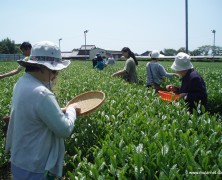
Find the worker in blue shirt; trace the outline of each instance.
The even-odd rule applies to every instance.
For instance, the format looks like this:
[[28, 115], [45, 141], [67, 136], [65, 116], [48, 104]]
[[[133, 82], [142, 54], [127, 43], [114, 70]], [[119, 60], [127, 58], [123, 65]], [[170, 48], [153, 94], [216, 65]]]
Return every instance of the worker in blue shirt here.
[[100, 54], [95, 55], [97, 56], [97, 63], [95, 67], [96, 69], [103, 70], [105, 66], [106, 66], [104, 61]]
[[155, 50], [153, 50], [151, 54], [151, 61], [146, 64], [146, 73], [147, 85], [147, 89], [151, 89], [149, 88], [152, 87], [155, 89], [155, 93], [158, 93], [159, 90], [165, 90], [165, 88], [162, 88], [161, 85], [163, 77], [171, 78], [174, 77], [179, 77], [179, 75], [175, 73], [168, 73], [162, 65], [158, 63], [160, 56], [160, 55], [159, 51]]

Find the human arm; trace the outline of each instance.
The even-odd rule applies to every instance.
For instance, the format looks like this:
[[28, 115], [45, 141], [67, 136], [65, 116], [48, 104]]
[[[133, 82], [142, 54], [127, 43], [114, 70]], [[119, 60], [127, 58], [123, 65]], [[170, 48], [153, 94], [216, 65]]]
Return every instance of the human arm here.
[[147, 63], [146, 66], [146, 81], [147, 87], [150, 87], [152, 83], [152, 78], [151, 69], [150, 65], [151, 67], [150, 63]]
[[[195, 76], [191, 78], [186, 80], [183, 82], [181, 87], [179, 88], [172, 85], [170, 85], [166, 86], [167, 90], [171, 89], [177, 89], [176, 93], [179, 93], [179, 98], [185, 98], [187, 102], [188, 101], [191, 102], [200, 100], [201, 99], [205, 99], [207, 97], [205, 84], [202, 79], [202, 78], [198, 76]], [[174, 90], [172, 91], [176, 92]]]
[[[81, 109], [78, 103], [74, 103], [69, 105], [72, 105], [73, 107], [76, 111], [77, 117], [79, 113], [80, 113]], [[65, 108], [61, 108], [62, 112], [65, 113], [66, 113], [66, 111], [67, 107], [63, 107]]]
[[18, 68], [9, 72], [2, 74], [0, 74], [0, 79], [2, 79], [6, 77], [12, 76], [19, 73], [22, 69], [23, 68], [19, 68], [18, 66]]
[[180, 77], [178, 74], [174, 73], [168, 73], [162, 65], [159, 65], [159, 71], [161, 76], [166, 76], [164, 77], [172, 78], [173, 76], [176, 77]]
[[180, 99], [184, 98], [189, 94], [187, 93], [180, 93], [178, 97]]
[[76, 115], [75, 104], [73, 104], [67, 107], [65, 112], [64, 114], [58, 104], [54, 95], [46, 95], [40, 104], [39, 104], [37, 112], [39, 117], [54, 134], [59, 137], [64, 138], [70, 135], [74, 127], [74, 124], [76, 119]]
[[123, 69], [116, 72], [117, 73], [112, 74], [112, 77], [119, 76], [127, 76], [129, 74], [130, 70], [132, 67], [133, 66], [134, 66], [133, 62], [128, 59], [125, 64], [124, 68]]
[[188, 93], [179, 93], [179, 87], [177, 87], [173, 85], [166, 85], [167, 92], [168, 91], [172, 91], [176, 94], [178, 94], [178, 99], [186, 98], [184, 97], [187, 96]]
[[124, 70], [120, 70], [115, 73], [112, 74], [112, 77], [121, 76], [122, 76], [127, 73], [126, 70], [122, 69]]

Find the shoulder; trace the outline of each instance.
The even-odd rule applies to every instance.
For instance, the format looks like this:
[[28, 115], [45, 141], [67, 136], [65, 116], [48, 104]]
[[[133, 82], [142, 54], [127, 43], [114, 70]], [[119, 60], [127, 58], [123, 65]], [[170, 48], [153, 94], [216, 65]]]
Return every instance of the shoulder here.
[[190, 77], [193, 78], [200, 78], [201, 77], [199, 73], [195, 70], [192, 70], [190, 73]]
[[49, 90], [45, 87], [43, 86], [40, 86], [36, 87], [33, 91], [33, 97], [36, 101], [36, 103], [39, 102], [40, 104], [46, 102], [50, 100], [51, 101], [55, 98], [54, 94]]
[[49, 95], [53, 95], [53, 94], [43, 83], [39, 81], [31, 75], [27, 73], [25, 73], [23, 77], [24, 79], [25, 77], [25, 81], [23, 82], [27, 85], [23, 85], [29, 88], [27, 89], [32, 89], [34, 94], [39, 95], [37, 94], [44, 96]]
[[164, 69], [163, 65], [159, 63], [157, 63], [157, 66], [163, 69]]
[[184, 78], [193, 82], [198, 82], [203, 81], [203, 79], [197, 71], [194, 70], [192, 71], [188, 74], [189, 75]]
[[131, 64], [135, 64], [134, 60], [132, 59], [134, 58], [129, 57], [131, 58], [127, 59], [126, 63]]

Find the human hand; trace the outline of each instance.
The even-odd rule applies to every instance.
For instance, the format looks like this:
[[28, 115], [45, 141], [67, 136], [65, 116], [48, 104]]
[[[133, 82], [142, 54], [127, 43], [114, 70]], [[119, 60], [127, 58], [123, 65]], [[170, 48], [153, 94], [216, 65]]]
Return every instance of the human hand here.
[[111, 75], [111, 77], [115, 77], [117, 75], [115, 73]]
[[179, 99], [186, 97], [188, 93], [180, 93], [179, 95]]
[[81, 108], [79, 104], [77, 103], [72, 103], [74, 104], [70, 104], [68, 107], [70, 106], [75, 109], [77, 115], [79, 115], [81, 111]]
[[61, 108], [62, 112], [65, 113], [66, 112], [66, 108]]
[[175, 86], [171, 84], [170, 85], [166, 85], [166, 89], [169, 91], [173, 91], [173, 92], [177, 91], [178, 88]]
[[174, 72], [174, 76], [179, 78], [181, 76], [179, 74], [175, 73]]

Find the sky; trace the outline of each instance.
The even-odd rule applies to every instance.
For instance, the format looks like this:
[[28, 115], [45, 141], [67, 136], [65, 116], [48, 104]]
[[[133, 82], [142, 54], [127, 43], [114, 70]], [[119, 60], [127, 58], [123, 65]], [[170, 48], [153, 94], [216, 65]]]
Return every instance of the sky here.
[[[135, 53], [141, 54], [146, 51], [156, 50], [173, 49], [177, 50], [182, 47], [186, 47], [185, 14], [185, 0], [0, 0], [0, 41], [7, 38], [14, 41], [16, 44], [20, 44], [24, 41], [29, 41], [32, 45], [39, 41], [46, 40], [51, 41], [59, 45], [59, 40], [61, 37], [60, 44], [61, 51], [71, 51], [85, 45], [85, 40], [84, 31], [89, 30], [86, 34], [86, 45], [95, 45], [96, 47], [108, 50], [120, 50], [124, 47], [129, 47]], [[213, 45], [215, 36], [215, 46], [222, 46], [222, 0], [188, 0], [188, 49], [191, 51], [203, 45]], [[212, 33], [214, 29], [216, 33]]]

